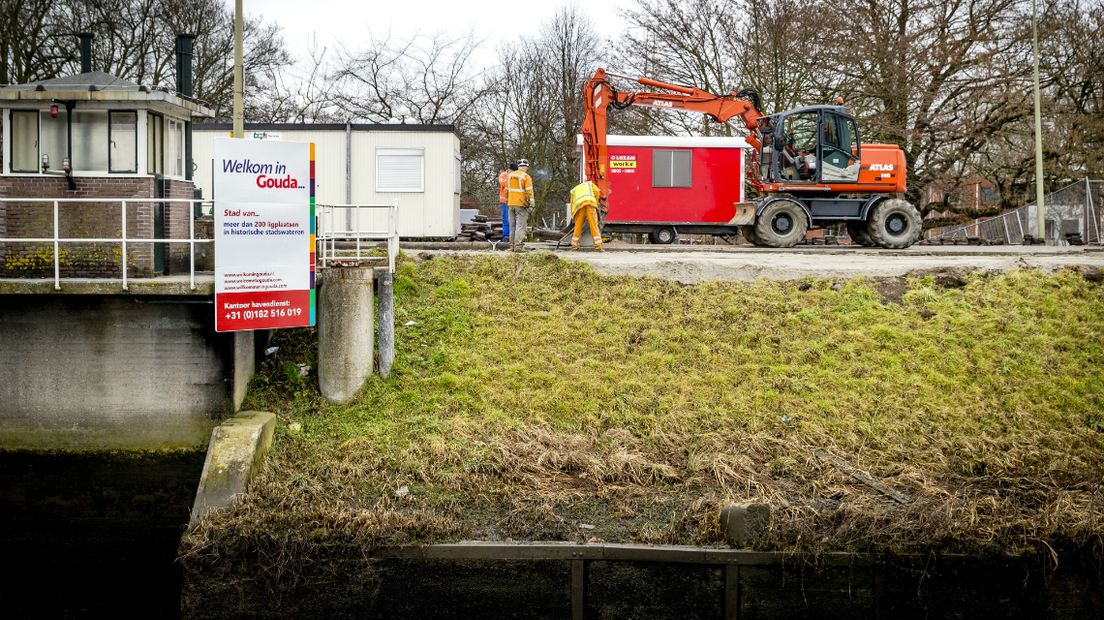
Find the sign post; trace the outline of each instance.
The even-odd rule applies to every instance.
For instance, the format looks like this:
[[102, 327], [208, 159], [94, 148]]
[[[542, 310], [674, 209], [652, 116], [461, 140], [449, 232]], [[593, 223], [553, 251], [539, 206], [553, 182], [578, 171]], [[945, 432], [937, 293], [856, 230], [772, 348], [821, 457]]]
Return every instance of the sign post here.
[[215, 207], [214, 235], [215, 243], [215, 293], [216, 332], [311, 326], [315, 324], [315, 230], [314, 143], [278, 142], [225, 139], [216, 139], [214, 184], [218, 191]]

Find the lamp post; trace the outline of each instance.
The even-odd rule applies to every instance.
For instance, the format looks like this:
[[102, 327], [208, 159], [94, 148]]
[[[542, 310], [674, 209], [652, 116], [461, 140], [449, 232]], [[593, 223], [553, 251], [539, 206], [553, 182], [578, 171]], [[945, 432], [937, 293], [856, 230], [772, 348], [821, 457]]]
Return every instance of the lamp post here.
[[1039, 236], [1046, 244], [1044, 192], [1043, 183], [1044, 175], [1041, 130], [1041, 105], [1039, 67], [1039, 53], [1036, 0], [1032, 0], [1032, 18], [1034, 69], [1034, 127], [1036, 178], [1036, 194], [1037, 230]]
[[243, 101], [243, 27], [242, 0], [235, 0], [234, 41], [233, 95], [233, 138], [244, 138]]

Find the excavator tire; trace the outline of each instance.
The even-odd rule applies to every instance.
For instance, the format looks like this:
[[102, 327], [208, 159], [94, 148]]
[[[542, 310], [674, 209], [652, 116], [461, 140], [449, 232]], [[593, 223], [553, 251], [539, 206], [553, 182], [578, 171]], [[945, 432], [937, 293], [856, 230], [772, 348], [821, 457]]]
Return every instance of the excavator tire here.
[[852, 241], [856, 244], [866, 247], [873, 247], [875, 244], [870, 237], [866, 227], [866, 222], [856, 221], [858, 222], [847, 222], [846, 225]]
[[871, 212], [868, 220], [866, 229], [870, 239], [873, 243], [882, 248], [899, 249], [907, 248], [919, 240], [922, 230], [922, 223], [920, 215], [917, 209], [906, 201], [901, 199], [890, 199], [877, 204]]
[[757, 217], [754, 227], [755, 244], [770, 247], [792, 247], [803, 239], [808, 229], [809, 221], [804, 209], [798, 203], [788, 199], [779, 199], [770, 202]]

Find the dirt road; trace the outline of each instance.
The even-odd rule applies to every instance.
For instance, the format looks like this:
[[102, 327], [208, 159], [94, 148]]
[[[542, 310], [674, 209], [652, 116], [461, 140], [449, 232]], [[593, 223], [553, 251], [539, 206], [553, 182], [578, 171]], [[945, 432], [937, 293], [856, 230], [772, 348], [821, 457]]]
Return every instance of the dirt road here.
[[[713, 280], [743, 281], [761, 278], [787, 280], [809, 277], [894, 277], [920, 270], [948, 268], [970, 270], [1001, 271], [1018, 268], [1034, 268], [1051, 271], [1070, 266], [1084, 266], [1104, 269], [1104, 249], [1096, 247], [988, 246], [915, 246], [906, 250], [894, 251], [845, 247], [815, 247], [778, 250], [745, 246], [638, 246], [614, 245], [601, 255], [585, 249], [577, 252], [557, 250], [558, 256], [590, 263], [601, 273], [651, 275], [689, 283]], [[550, 249], [552, 244], [533, 244], [534, 249]]]
[[917, 247], [906, 251], [894, 252], [860, 249], [815, 248], [785, 251], [751, 249], [717, 252], [645, 252], [623, 251], [601, 253], [564, 253], [569, 257], [590, 263], [602, 274], [648, 274], [688, 283], [710, 280], [752, 280], [760, 278], [787, 280], [809, 277], [851, 277], [855, 276], [888, 277], [901, 276], [913, 271], [946, 268], [973, 270], [1002, 271], [1017, 268], [1037, 268], [1048, 271], [1076, 265], [1104, 268], [1104, 251], [1061, 248], [1004, 248], [1001, 252], [992, 248], [944, 247]]

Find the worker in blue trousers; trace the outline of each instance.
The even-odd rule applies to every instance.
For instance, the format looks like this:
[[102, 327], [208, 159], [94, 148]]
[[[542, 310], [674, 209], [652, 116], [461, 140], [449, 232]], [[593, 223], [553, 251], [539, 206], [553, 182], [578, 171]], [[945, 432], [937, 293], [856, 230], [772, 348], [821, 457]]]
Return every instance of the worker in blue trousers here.
[[509, 240], [510, 234], [509, 214], [507, 202], [507, 181], [511, 171], [517, 171], [518, 167], [516, 163], [510, 162], [508, 165], [508, 169], [501, 172], [498, 178], [500, 192], [499, 192], [502, 222], [502, 240]]

